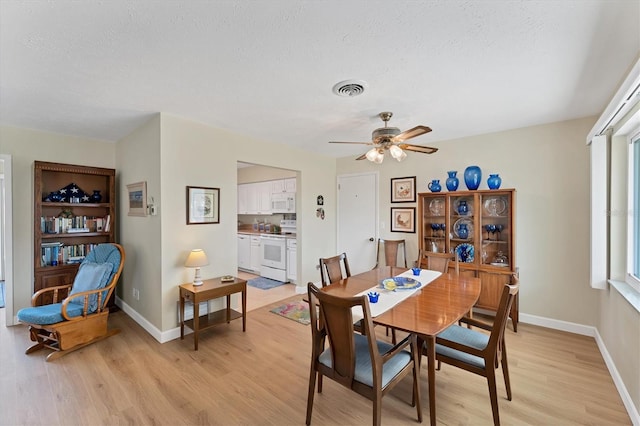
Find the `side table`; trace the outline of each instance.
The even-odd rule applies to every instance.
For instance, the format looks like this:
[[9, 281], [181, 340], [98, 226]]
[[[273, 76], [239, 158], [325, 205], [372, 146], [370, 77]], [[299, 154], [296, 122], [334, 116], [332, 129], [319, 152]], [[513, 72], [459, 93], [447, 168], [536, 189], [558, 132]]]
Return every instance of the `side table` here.
[[[228, 323], [232, 320], [242, 317], [243, 327], [243, 332], [246, 332], [246, 281], [235, 277], [233, 281], [225, 282], [221, 282], [221, 277], [204, 280], [202, 285], [196, 287], [191, 283], [186, 283], [179, 286], [180, 294], [180, 339], [184, 340], [184, 326], [186, 325], [193, 330], [194, 338], [194, 349], [198, 351], [198, 344], [199, 332], [221, 323]], [[200, 316], [199, 313], [199, 303], [221, 297], [226, 296], [226, 308]], [[231, 296], [233, 293], [242, 293], [242, 313], [238, 312], [230, 308]], [[184, 316], [185, 301], [193, 302], [193, 319], [185, 321]]]

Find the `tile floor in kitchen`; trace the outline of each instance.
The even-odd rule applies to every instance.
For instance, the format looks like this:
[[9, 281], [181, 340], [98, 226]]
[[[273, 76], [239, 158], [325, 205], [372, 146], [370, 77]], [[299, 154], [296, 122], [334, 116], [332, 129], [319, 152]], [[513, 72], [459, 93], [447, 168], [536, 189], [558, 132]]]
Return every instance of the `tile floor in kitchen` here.
[[[287, 283], [285, 284], [268, 290], [264, 290], [250, 286], [247, 286], [247, 312], [252, 310], [290, 297], [296, 295], [296, 284]], [[238, 278], [249, 280], [249, 279], [257, 277], [257, 275], [238, 270], [237, 273]], [[305, 295], [299, 294], [300, 298], [301, 298]]]

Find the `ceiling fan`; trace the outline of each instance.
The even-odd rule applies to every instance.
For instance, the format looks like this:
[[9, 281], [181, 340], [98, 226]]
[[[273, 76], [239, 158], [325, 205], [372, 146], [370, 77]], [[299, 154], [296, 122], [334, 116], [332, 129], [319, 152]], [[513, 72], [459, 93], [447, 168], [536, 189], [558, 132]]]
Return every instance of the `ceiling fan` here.
[[361, 144], [374, 146], [368, 152], [355, 159], [360, 160], [367, 159], [378, 164], [382, 163], [384, 158], [384, 152], [388, 150], [393, 158], [399, 161], [404, 160], [407, 155], [405, 151], [410, 151], [429, 154], [435, 153], [438, 149], [424, 146], [403, 143], [407, 140], [432, 131], [429, 127], [420, 125], [402, 132], [396, 127], [388, 127], [387, 124], [393, 114], [392, 112], [382, 112], [378, 114], [384, 123], [384, 127], [374, 130], [372, 134], [372, 142], [345, 142], [331, 141], [328, 143]]

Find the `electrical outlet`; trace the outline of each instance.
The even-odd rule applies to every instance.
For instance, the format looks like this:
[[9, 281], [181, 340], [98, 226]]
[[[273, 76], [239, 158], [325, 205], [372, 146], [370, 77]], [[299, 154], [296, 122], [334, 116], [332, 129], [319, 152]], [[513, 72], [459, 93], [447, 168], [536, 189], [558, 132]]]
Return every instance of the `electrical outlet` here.
[[133, 288], [133, 297], [135, 300], [139, 300], [139, 290], [135, 288]]

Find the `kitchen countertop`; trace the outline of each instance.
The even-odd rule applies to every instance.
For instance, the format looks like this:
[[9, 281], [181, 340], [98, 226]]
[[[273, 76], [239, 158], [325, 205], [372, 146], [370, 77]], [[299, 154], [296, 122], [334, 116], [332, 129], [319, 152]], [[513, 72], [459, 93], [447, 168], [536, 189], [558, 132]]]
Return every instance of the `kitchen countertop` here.
[[287, 238], [296, 238], [296, 234], [294, 233], [289, 234], [277, 233], [267, 233], [263, 231], [245, 230], [238, 230], [237, 234], [241, 234], [255, 236], [265, 235], [272, 236], [281, 236]]

